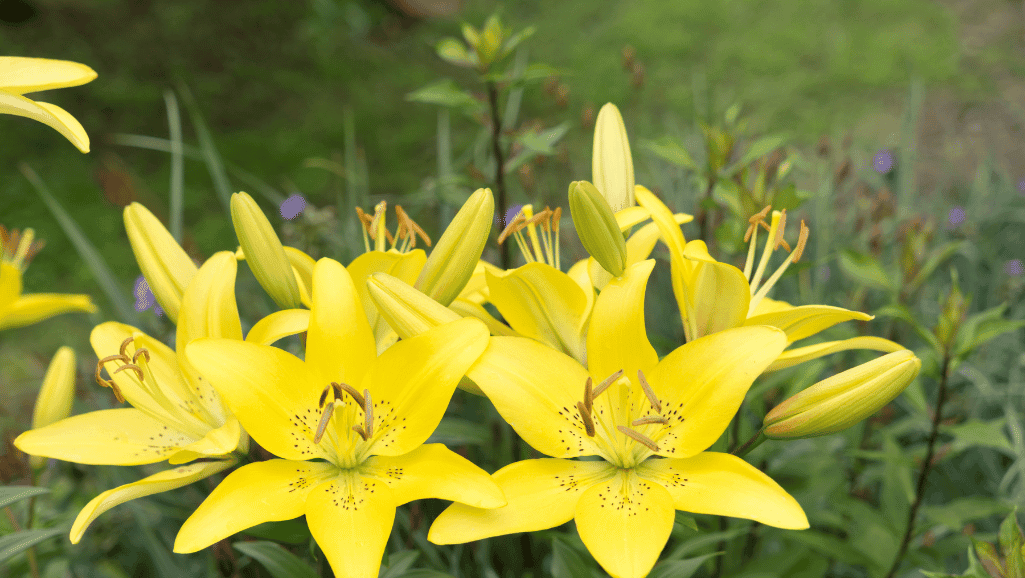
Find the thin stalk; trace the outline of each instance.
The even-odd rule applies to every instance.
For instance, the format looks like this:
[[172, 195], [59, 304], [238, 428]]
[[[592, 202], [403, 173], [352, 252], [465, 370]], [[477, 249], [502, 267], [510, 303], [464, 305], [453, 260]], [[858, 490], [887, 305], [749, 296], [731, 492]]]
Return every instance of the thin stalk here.
[[[39, 570], [34, 545], [28, 548], [26, 553], [33, 578], [40, 578]], [[35, 506], [36, 496], [32, 496], [29, 500], [28, 505], [28, 509], [25, 527], [26, 530], [31, 530], [34, 524], [35, 512]], [[30, 485], [35, 487], [38, 480], [36, 469], [32, 468]]]
[[709, 177], [707, 186], [703, 197], [699, 204], [699, 208], [697, 217], [700, 233], [700, 239], [706, 240], [706, 243], [711, 243], [712, 240], [709, 235], [709, 228], [710, 212], [706, 207], [712, 196], [716, 179], [715, 174]]
[[[719, 578], [721, 575], [724, 568], [725, 551], [728, 545], [727, 540], [723, 539], [718, 544], [717, 550], [724, 554], [716, 557], [715, 560], [715, 565], [713, 573], [713, 578]], [[728, 518], [721, 516], [719, 518], [719, 532], [725, 532], [728, 528]]]
[[731, 451], [731, 454], [742, 458], [753, 449], [768, 439], [763, 433], [763, 429], [759, 429], [751, 438], [738, 448]]
[[937, 402], [927, 446], [927, 452], [918, 479], [915, 499], [911, 506], [908, 517], [904, 537], [893, 564], [886, 576], [888, 578], [894, 577], [907, 550], [914, 531], [914, 524], [917, 513], [922, 501], [927, 478], [931, 468], [931, 464], [942, 418], [942, 411], [946, 398], [949, 368], [951, 360], [949, 350], [944, 355], [941, 372]]
[[[496, 84], [492, 80], [486, 83], [492, 123], [492, 148], [496, 163], [494, 180], [497, 196], [498, 213], [504, 219], [500, 226], [505, 228], [504, 217], [508, 208], [507, 197], [504, 176], [505, 160], [501, 145], [502, 120], [499, 113], [498, 92]], [[508, 269], [510, 264], [509, 251], [509, 243], [500, 244], [502, 269]]]

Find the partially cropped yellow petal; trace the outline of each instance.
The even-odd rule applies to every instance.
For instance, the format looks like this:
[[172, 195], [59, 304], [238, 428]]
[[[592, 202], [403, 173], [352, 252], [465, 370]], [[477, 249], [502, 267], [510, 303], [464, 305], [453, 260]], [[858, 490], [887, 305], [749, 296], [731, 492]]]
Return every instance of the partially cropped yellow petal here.
[[72, 408], [75, 388], [76, 368], [76, 358], [74, 350], [69, 347], [65, 346], [59, 349], [51, 360], [43, 380], [33, 413], [32, 427], [36, 429], [52, 424], [69, 416]]
[[284, 246], [285, 254], [293, 268], [300, 294], [303, 304], [309, 307], [311, 303], [312, 280], [313, 270], [316, 261], [311, 257], [302, 251], [292, 247]]
[[90, 151], [89, 137], [79, 122], [72, 116], [61, 108], [51, 104], [42, 102], [36, 102], [23, 96], [8, 93], [0, 90], [0, 114], [7, 114], [29, 118], [45, 124], [58, 131], [82, 152], [86, 153]]
[[613, 103], [606, 103], [600, 110], [595, 122], [592, 162], [592, 179], [614, 212], [634, 205], [634, 169], [626, 129], [618, 109]]
[[648, 374], [647, 379], [657, 396], [663, 400], [662, 415], [672, 416], [657, 439], [659, 454], [669, 457], [689, 457], [705, 450], [718, 439], [738, 410], [751, 384], [782, 351], [786, 344], [785, 334], [779, 329], [762, 326], [726, 330], [690, 342], [678, 348], [668, 355]]
[[487, 274], [491, 301], [513, 329], [520, 334], [540, 341], [581, 361], [585, 359], [584, 331], [589, 312], [585, 293], [569, 276], [544, 263], [530, 263], [501, 275]]
[[39, 293], [41, 294], [23, 294], [6, 309], [0, 312], [0, 330], [27, 326], [60, 314], [72, 312], [84, 312], [91, 313], [96, 311], [96, 307], [91, 301], [89, 295]]
[[786, 350], [766, 369], [767, 372], [780, 370], [814, 359], [837, 352], [855, 349], [865, 349], [889, 353], [905, 349], [904, 347], [892, 341], [882, 338], [871, 336], [862, 336], [844, 340], [827, 342]]
[[307, 337], [305, 362], [324, 388], [332, 382], [344, 382], [355, 386], [361, 382], [376, 354], [375, 340], [364, 315], [358, 292], [348, 271], [338, 262], [328, 258], [318, 260], [314, 270], [312, 297], [313, 301]]
[[539, 531], [564, 524], [573, 518], [580, 496], [593, 485], [611, 479], [616, 469], [605, 461], [575, 461], [547, 458], [519, 461], [504, 467], [493, 474], [494, 481], [503, 491], [508, 502], [505, 506], [493, 509], [478, 508], [458, 503], [453, 504], [438, 517], [429, 531], [428, 539], [435, 544], [451, 544], [468, 542], [511, 533]]
[[145, 496], [176, 489], [220, 472], [232, 466], [237, 462], [233, 459], [193, 463], [155, 474], [143, 479], [102, 493], [87, 504], [77, 517], [70, 531], [70, 541], [77, 545], [88, 526], [101, 514], [123, 503]]
[[88, 66], [75, 62], [41, 58], [0, 56], [0, 90], [15, 94], [23, 94], [46, 90], [84, 85], [97, 77], [96, 72]]
[[743, 325], [768, 325], [780, 328], [786, 333], [789, 342], [793, 342], [810, 336], [839, 323], [851, 320], [868, 321], [874, 317], [864, 313], [831, 306], [819, 305], [807, 305], [790, 308], [786, 310], [766, 313], [748, 318]]
[[461, 318], [459, 314], [441, 304], [399, 279], [386, 273], [378, 272], [367, 278], [368, 294], [382, 316], [401, 338], [406, 339], [425, 332], [430, 329]]
[[183, 447], [194, 442], [195, 438], [175, 430], [134, 408], [121, 408], [91, 412], [71, 417], [42, 428], [30, 430], [20, 435], [14, 442], [18, 449], [28, 454], [78, 463], [97, 465], [132, 465], [147, 464], [162, 461]]
[[794, 308], [794, 306], [782, 300], [775, 300], [764, 296], [755, 307], [751, 314], [753, 316], [761, 315], [767, 313], [783, 312]]
[[448, 306], [450, 310], [463, 317], [472, 317], [482, 321], [493, 335], [506, 336], [519, 336], [517, 332], [494, 317], [482, 305], [461, 299], [457, 299]]
[[134, 202], [123, 210], [125, 226], [133, 252], [146, 280], [156, 299], [172, 321], [177, 323], [182, 297], [186, 288], [198, 269], [191, 259], [178, 244], [160, 221], [147, 209], [141, 204]]
[[721, 453], [705, 452], [692, 457], [683, 459], [649, 459], [639, 466], [638, 473], [641, 477], [663, 485], [672, 497], [674, 507], [687, 512], [744, 518], [754, 520], [767, 525], [788, 529], [807, 529], [809, 525], [803, 510], [796, 500], [768, 476], [736, 456]]
[[648, 373], [658, 362], [658, 355], [647, 339], [644, 317], [644, 297], [648, 279], [655, 264], [655, 260], [646, 260], [629, 267], [622, 276], [611, 281], [596, 299], [587, 336], [588, 370], [598, 382], [619, 370], [623, 370], [626, 376], [636, 376], [638, 369]]
[[395, 502], [389, 488], [381, 482], [357, 476], [344, 476], [320, 485], [310, 492], [306, 506], [306, 519], [314, 538], [323, 551], [336, 575], [348, 578], [377, 578], [386, 544], [391, 532], [395, 514]]
[[238, 420], [233, 416], [229, 416], [223, 426], [210, 430], [203, 438], [184, 447], [178, 453], [171, 455], [168, 459], [170, 464], [175, 465], [188, 462], [203, 457], [216, 457], [225, 455], [230, 453], [238, 447], [240, 438], [243, 434]]
[[22, 290], [22, 273], [19, 268], [10, 263], [0, 261], [0, 320], [2, 320], [6, 311], [18, 298], [21, 294]]
[[257, 322], [249, 331], [245, 339], [248, 342], [265, 345], [270, 345], [282, 338], [307, 331], [310, 323], [310, 311], [301, 309], [290, 309], [274, 312]]
[[588, 373], [579, 363], [566, 355], [531, 339], [516, 337], [492, 337], [483, 355], [467, 372], [467, 377], [474, 381], [493, 403], [500, 414], [528, 444], [544, 454], [560, 458], [597, 455], [599, 451], [592, 438], [588, 436], [577, 413], [576, 404], [582, 398]]
[[675, 519], [675, 513], [670, 494], [661, 485], [640, 478], [631, 470], [618, 472], [610, 481], [590, 487], [581, 497], [575, 512], [576, 526], [582, 540], [596, 561], [614, 578], [642, 578], [648, 574], [668, 541]]
[[694, 339], [720, 331], [742, 325], [747, 315], [750, 299], [749, 285], [741, 270], [728, 264], [713, 261], [693, 260], [690, 271], [684, 278], [684, 289], [686, 293], [686, 301], [680, 304], [681, 309], [687, 307], [688, 339]]
[[289, 520], [304, 515], [306, 508], [306, 500], [311, 490], [337, 472], [337, 468], [331, 464], [322, 462], [307, 462], [273, 459], [246, 465], [232, 472], [217, 486], [181, 527], [174, 544], [174, 553], [196, 552], [238, 532], [264, 522]]
[[460, 379], [483, 352], [488, 342], [488, 333], [484, 324], [475, 319], [460, 319], [397, 343], [386, 350], [376, 361], [358, 390], [368, 389], [376, 403], [372, 453], [377, 455], [396, 456], [408, 453], [425, 442], [437, 427], [442, 418]]
[[424, 498], [438, 498], [463, 503], [474, 507], [489, 508], [504, 506], [506, 501], [501, 490], [487, 473], [466, 459], [440, 444], [426, 444], [402, 456], [373, 456], [359, 468], [362, 474], [382, 482], [392, 490], [397, 505]]

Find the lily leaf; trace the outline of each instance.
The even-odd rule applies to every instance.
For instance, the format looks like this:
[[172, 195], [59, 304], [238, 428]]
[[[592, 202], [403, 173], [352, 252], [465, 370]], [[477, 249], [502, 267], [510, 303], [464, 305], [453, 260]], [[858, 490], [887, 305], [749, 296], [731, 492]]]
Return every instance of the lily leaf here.
[[642, 140], [640, 145], [656, 156], [672, 164], [695, 171], [697, 171], [698, 167], [687, 150], [673, 139], [667, 136], [655, 141], [647, 140]]
[[241, 542], [233, 545], [235, 549], [261, 563], [274, 578], [317, 578], [317, 574], [314, 569], [279, 545], [272, 542], [256, 541], [258, 542]]
[[50, 538], [67, 533], [69, 525], [46, 529], [26, 530], [21, 531], [1, 537], [0, 538], [0, 563], [12, 557], [32, 546]]
[[0, 488], [0, 507], [5, 507], [18, 501], [39, 495], [49, 493], [51, 490], [47, 488], [27, 486], [6, 486]]

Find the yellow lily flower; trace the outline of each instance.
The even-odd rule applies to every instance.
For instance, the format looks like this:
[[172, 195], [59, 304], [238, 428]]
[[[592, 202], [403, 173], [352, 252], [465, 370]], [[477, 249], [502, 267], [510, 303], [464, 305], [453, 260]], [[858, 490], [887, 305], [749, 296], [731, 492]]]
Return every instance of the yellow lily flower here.
[[30, 118], [48, 125], [62, 134], [83, 153], [89, 153], [89, 137], [79, 122], [65, 110], [55, 105], [26, 98], [24, 94], [45, 90], [82, 85], [96, 78], [97, 74], [88, 66], [74, 62], [39, 58], [17, 57], [0, 57], [0, 114], [9, 114]]
[[[100, 361], [96, 373], [99, 384], [112, 388], [119, 402], [127, 401], [134, 407], [103, 410], [75, 416], [23, 433], [13, 442], [23, 453], [93, 465], [142, 465], [168, 460], [171, 465], [194, 463], [164, 471], [135, 482], [102, 493], [86, 505], [73, 524], [70, 535], [72, 543], [77, 543], [90, 523], [103, 512], [132, 499], [177, 488], [225, 470], [237, 462], [229, 453], [248, 450], [248, 438], [208, 381], [198, 375], [183, 353], [186, 343], [198, 337], [221, 337], [241, 341], [242, 337], [234, 290], [237, 265], [232, 252], [219, 252], [200, 268], [184, 292], [176, 337], [178, 352], [131, 326], [114, 322], [103, 323], [92, 330], [90, 340]], [[112, 378], [102, 379], [101, 370], [105, 368]]]
[[[747, 518], [780, 528], [807, 529], [807, 517], [794, 499], [766, 475], [735, 456], [705, 451], [723, 434], [753, 381], [787, 345], [781, 329], [759, 326], [732, 329], [689, 342], [660, 360], [646, 337], [642, 299], [654, 261], [648, 260], [629, 266], [622, 277], [612, 279], [596, 299], [587, 337], [587, 369], [573, 358], [531, 339], [493, 336], [483, 355], [467, 373], [492, 401], [501, 415], [529, 445], [552, 458], [526, 460], [506, 466], [492, 475], [509, 500], [506, 506], [490, 510], [455, 503], [442, 513], [430, 529], [428, 539], [437, 544], [460, 543], [508, 533], [544, 530], [575, 520], [581, 539], [600, 565], [614, 577], [644, 577], [654, 565], [672, 530], [675, 510]], [[601, 460], [582, 461], [571, 459], [597, 455]]]
[[312, 306], [304, 361], [276, 348], [222, 339], [200, 339], [187, 346], [188, 358], [216, 387], [252, 437], [279, 459], [249, 464], [229, 474], [185, 523], [176, 538], [174, 552], [193, 553], [241, 530], [266, 521], [291, 519], [304, 515], [312, 533], [338, 576], [376, 578], [398, 504], [427, 497], [457, 500], [480, 508], [504, 505], [503, 496], [485, 472], [440, 444], [422, 445], [439, 424], [459, 379], [485, 348], [489, 333], [480, 321], [460, 319], [398, 343], [377, 356], [375, 341], [350, 274], [336, 261], [322, 258], [315, 266], [312, 281]]
[[9, 231], [0, 224], [0, 330], [27, 326], [64, 313], [79, 311], [91, 313], [97, 310], [88, 295], [58, 294], [23, 294], [22, 276], [32, 258], [43, 247], [43, 242], [34, 239], [34, 231], [28, 228], [22, 233], [15, 229]]

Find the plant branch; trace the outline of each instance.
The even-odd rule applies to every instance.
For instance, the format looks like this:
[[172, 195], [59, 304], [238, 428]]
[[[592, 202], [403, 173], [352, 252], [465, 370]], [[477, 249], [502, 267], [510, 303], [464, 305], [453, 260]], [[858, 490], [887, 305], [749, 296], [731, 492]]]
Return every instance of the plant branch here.
[[[500, 227], [504, 228], [507, 224], [504, 219], [508, 208], [504, 176], [505, 160], [501, 145], [502, 122], [499, 112], [498, 92], [496, 84], [489, 80], [486, 84], [487, 89], [492, 127], [492, 147], [496, 165], [494, 178], [497, 197], [497, 206], [500, 217]], [[510, 265], [509, 252], [509, 244], [504, 243], [500, 245], [501, 257], [501, 265], [503, 269], [508, 269]]]
[[763, 433], [763, 429], [759, 429], [752, 437], [739, 447], [730, 451], [731, 454], [741, 458], [744, 456], [756, 447], [768, 439]]

